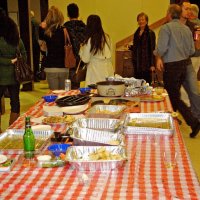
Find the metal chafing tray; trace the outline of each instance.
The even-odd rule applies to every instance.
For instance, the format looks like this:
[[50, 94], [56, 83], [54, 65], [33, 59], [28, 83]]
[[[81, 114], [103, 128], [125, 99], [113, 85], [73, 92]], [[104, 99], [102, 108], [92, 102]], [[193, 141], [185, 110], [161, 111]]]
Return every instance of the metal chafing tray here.
[[78, 118], [72, 125], [72, 127], [77, 127], [84, 128], [95, 129], [99, 130], [98, 129], [106, 131], [112, 131], [114, 132], [120, 129], [122, 124], [122, 121], [118, 119], [113, 119], [97, 118]]
[[125, 144], [125, 136], [119, 133], [115, 133], [106, 131], [97, 130], [84, 128], [80, 128], [76, 127], [77, 128], [73, 128], [73, 132], [71, 136], [73, 139], [73, 144], [75, 145], [86, 146], [90, 146], [111, 145], [120, 145], [124, 146]]
[[[105, 147], [99, 146], [73, 146], [69, 148], [68, 149], [66, 153], [66, 160], [75, 168], [79, 170], [101, 171], [107, 171], [120, 167], [124, 164], [127, 159], [127, 154], [125, 148], [121, 146], [103, 146]], [[93, 153], [97, 153], [102, 148], [106, 150], [106, 152], [110, 153], [111, 154], [116, 155], [116, 154], [120, 155], [120, 159], [112, 160], [92, 160], [88, 157]]]
[[[24, 130], [22, 129], [8, 129], [8, 130], [0, 135], [0, 152], [6, 151], [11, 152], [16, 154], [24, 152], [23, 151], [23, 138]], [[35, 136], [35, 149], [37, 150], [41, 150], [46, 144], [53, 133], [53, 130], [43, 130], [41, 131], [37, 130], [33, 130], [33, 132]]]
[[[124, 123], [124, 132], [127, 134], [154, 134], [163, 135], [172, 136], [174, 132], [174, 128], [173, 119], [170, 113], [132, 113], [126, 115]], [[146, 125], [149, 123], [155, 125], [155, 127], [145, 127], [145, 123]], [[135, 127], [134, 124], [130, 125], [131, 121], [135, 123]], [[161, 127], [165, 125], [166, 126], [167, 123], [167, 127], [163, 127]]]
[[92, 107], [88, 110], [87, 115], [89, 117], [95, 118], [93, 117], [102, 118], [119, 118], [124, 110], [126, 109], [126, 106], [122, 105], [96, 105]]

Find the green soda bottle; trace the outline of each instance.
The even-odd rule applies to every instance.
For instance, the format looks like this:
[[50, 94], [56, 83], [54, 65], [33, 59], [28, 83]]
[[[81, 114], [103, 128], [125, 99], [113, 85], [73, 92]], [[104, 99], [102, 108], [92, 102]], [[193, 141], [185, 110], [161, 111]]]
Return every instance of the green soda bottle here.
[[23, 136], [24, 150], [25, 158], [32, 158], [34, 157], [35, 145], [35, 137], [31, 128], [30, 118], [28, 115], [25, 119], [25, 131]]

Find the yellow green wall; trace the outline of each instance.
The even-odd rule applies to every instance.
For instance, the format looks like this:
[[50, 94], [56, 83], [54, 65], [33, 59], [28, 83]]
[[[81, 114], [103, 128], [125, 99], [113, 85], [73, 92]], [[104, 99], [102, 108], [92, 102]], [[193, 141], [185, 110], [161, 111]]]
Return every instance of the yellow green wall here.
[[[108, 33], [111, 37], [113, 42], [113, 47], [115, 47], [116, 42], [117, 42], [132, 34], [136, 30], [137, 26], [136, 18], [137, 14], [141, 12], [145, 12], [149, 17], [149, 24], [153, 23], [166, 15], [166, 11], [169, 4], [169, 0], [76, 0], [72, 1], [66, 0], [49, 0], [49, 6], [55, 5], [62, 11], [65, 17], [65, 20], [68, 20], [66, 8], [69, 3], [76, 3], [79, 7], [80, 15], [80, 19], [82, 19], [85, 23], [89, 14], [98, 14], [101, 18], [104, 29], [104, 31]], [[114, 58], [114, 51], [113, 56]]]

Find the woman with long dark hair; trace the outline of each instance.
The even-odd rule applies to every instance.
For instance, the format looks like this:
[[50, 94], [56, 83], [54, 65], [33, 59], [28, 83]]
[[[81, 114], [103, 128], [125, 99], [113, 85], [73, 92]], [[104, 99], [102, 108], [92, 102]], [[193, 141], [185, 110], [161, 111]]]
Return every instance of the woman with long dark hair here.
[[88, 63], [87, 66], [86, 82], [85, 85], [95, 84], [95, 83], [100, 81], [104, 81], [106, 77], [113, 76], [114, 74], [111, 58], [112, 53], [111, 49], [111, 41], [109, 35], [104, 32], [101, 21], [100, 17], [97, 15], [90, 15], [87, 20], [86, 31], [86, 39], [82, 47], [81, 48], [79, 53], [81, 58], [83, 62]]
[[[8, 89], [10, 95], [10, 99], [11, 111], [9, 125], [10, 125], [18, 118], [20, 111], [20, 101], [19, 96], [20, 86], [19, 82], [16, 81], [15, 76], [14, 64], [17, 60], [16, 55], [17, 48], [19, 48], [20, 52], [26, 61], [26, 53], [23, 42], [22, 41], [19, 36], [19, 33], [18, 28], [15, 22], [10, 18], [6, 16], [1, 16], [0, 19], [0, 72], [1, 70], [0, 77], [0, 97], [1, 99], [3, 95], [5, 90]], [[0, 114], [2, 113], [2, 109], [0, 104]]]

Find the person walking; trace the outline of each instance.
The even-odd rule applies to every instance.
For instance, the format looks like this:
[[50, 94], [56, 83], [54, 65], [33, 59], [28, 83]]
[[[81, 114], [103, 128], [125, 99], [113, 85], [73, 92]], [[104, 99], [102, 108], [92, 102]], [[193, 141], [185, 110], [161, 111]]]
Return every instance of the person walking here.
[[69, 69], [65, 68], [64, 61], [64, 47], [65, 43], [64, 38], [64, 32], [63, 27], [64, 17], [62, 13], [57, 7], [53, 6], [51, 6], [45, 19], [40, 25], [41, 27], [39, 30], [39, 38], [40, 40], [44, 40], [46, 42], [47, 50], [47, 54], [45, 60], [43, 64], [45, 68], [46, 76], [49, 87], [52, 90], [64, 90], [65, 88], [65, 81], [68, 77]]
[[137, 20], [139, 26], [135, 33], [134, 32], [133, 41], [133, 46], [132, 48], [134, 73], [134, 77], [138, 79], [143, 79], [147, 82], [151, 84], [152, 80], [152, 74], [155, 70], [155, 57], [153, 53], [153, 51], [155, 48], [155, 39], [156, 39], [154, 31], [151, 30], [148, 25], [148, 16], [144, 13], [143, 12], [139, 14], [138, 13]]
[[[15, 22], [10, 18], [6, 16], [1, 16], [0, 19], [0, 72], [1, 70], [0, 77], [0, 99], [1, 99], [3, 95], [5, 90], [8, 89], [10, 96], [10, 100], [11, 110], [9, 124], [10, 125], [19, 117], [20, 113], [20, 100], [19, 95], [20, 87], [20, 83], [16, 81], [15, 76], [14, 64], [17, 60], [16, 56], [17, 48], [18, 48], [24, 59], [26, 62], [26, 53], [24, 45], [19, 35], [18, 28]], [[0, 117], [1, 119], [2, 108], [0, 103]]]
[[76, 72], [77, 66], [80, 60], [79, 52], [80, 48], [80, 44], [84, 42], [85, 38], [86, 25], [85, 24], [83, 21], [78, 19], [79, 15], [79, 9], [77, 5], [78, 4], [72, 3], [67, 6], [67, 12], [69, 19], [70, 20], [64, 23], [64, 28], [65, 26], [67, 30], [69, 35], [73, 50], [73, 52], [76, 58], [76, 67], [74, 68], [69, 69], [69, 79], [71, 79], [72, 89], [75, 89], [79, 87], [80, 85], [80, 83], [75, 83], [72, 78]]
[[171, 4], [168, 9], [167, 13], [167, 17], [169, 22], [161, 27], [158, 38], [157, 46], [154, 52], [156, 56], [156, 66], [160, 71], [164, 69], [163, 75], [163, 79], [165, 87], [169, 95], [174, 111], [179, 111], [185, 120], [187, 124], [191, 127], [192, 131], [190, 134], [190, 137], [195, 137], [198, 133], [200, 129], [200, 123], [196, 117], [195, 118], [190, 109], [180, 98], [180, 88], [183, 84], [186, 78], [187, 67], [191, 62], [190, 56], [194, 54], [195, 50], [192, 33], [189, 28], [180, 22], [180, 16], [182, 11], [180, 6], [176, 4]]
[[111, 40], [108, 34], [105, 33], [103, 29], [100, 17], [97, 15], [91, 15], [87, 18], [86, 35], [86, 39], [82, 46], [81, 46], [79, 54], [83, 62], [87, 63], [87, 67], [86, 80], [85, 85], [87, 86], [91, 84], [96, 84], [96, 83], [101, 81], [105, 81], [106, 77], [113, 76], [114, 76], [114, 72], [111, 59], [112, 53]]
[[[184, 88], [188, 96], [191, 107], [191, 110], [195, 117], [197, 117], [200, 122], [200, 94], [197, 83], [197, 75], [194, 69], [193, 65], [193, 61], [197, 59], [199, 59], [198, 53], [196, 52], [200, 51], [196, 49], [195, 54], [191, 55], [191, 58], [192, 62], [188, 63], [187, 67], [186, 76], [185, 80], [183, 84], [183, 88]], [[180, 19], [181, 23], [182, 23], [187, 26], [188, 26], [193, 36], [194, 36], [196, 24], [192, 22], [189, 20], [191, 15], [191, 4], [188, 2], [184, 2], [180, 4], [182, 12], [181, 11]], [[200, 41], [194, 40], [196, 41], [192, 40], [196, 47]], [[181, 93], [184, 94], [184, 92]]]

